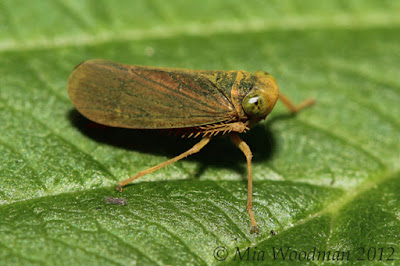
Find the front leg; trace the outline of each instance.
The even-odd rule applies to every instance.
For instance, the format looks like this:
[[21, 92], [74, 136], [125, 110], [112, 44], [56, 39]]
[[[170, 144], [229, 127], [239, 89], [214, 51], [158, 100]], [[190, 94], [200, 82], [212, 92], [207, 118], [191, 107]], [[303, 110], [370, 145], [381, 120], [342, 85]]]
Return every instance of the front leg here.
[[294, 114], [298, 112], [302, 109], [314, 104], [315, 104], [315, 100], [311, 98], [306, 100], [298, 105], [297, 106], [286, 96], [282, 94], [279, 94], [279, 98], [285, 106], [292, 114]]

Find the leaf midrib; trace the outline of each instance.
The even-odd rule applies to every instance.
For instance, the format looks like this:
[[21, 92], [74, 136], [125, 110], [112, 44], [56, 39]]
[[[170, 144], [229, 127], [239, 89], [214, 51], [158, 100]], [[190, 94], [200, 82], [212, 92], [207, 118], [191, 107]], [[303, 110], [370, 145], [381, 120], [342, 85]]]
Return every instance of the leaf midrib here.
[[65, 36], [53, 37], [48, 37], [23, 41], [14, 39], [2, 40], [0, 44], [0, 53], [11, 51], [25, 51], [54, 49], [65, 47], [93, 46], [105, 43], [127, 41], [139, 41], [153, 39], [172, 39], [178, 36], [184, 35], [195, 36], [207, 36], [219, 34], [233, 33], [235, 34], [261, 32], [271, 30], [296, 30], [319, 29], [360, 29], [382, 27], [394, 27], [400, 25], [400, 18], [394, 10], [392, 14], [388, 12], [377, 12], [363, 13], [356, 16], [349, 14], [336, 14], [331, 16], [314, 14], [279, 18], [279, 20], [270, 20], [263, 18], [256, 18], [244, 20], [219, 20], [209, 23], [181, 23], [177, 25], [157, 26], [140, 29], [110, 29], [99, 34], [94, 34], [84, 33]]

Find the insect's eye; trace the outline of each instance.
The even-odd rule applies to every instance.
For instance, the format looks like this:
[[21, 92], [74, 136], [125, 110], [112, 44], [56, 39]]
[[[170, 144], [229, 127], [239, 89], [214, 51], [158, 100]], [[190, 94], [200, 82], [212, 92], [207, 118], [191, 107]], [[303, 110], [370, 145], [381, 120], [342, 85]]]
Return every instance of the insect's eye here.
[[269, 103], [264, 91], [260, 90], [253, 90], [248, 94], [247, 94], [243, 100], [243, 103], [242, 103], [244, 111], [250, 116], [255, 117], [260, 117], [258, 118], [265, 117], [268, 113], [269, 109]]

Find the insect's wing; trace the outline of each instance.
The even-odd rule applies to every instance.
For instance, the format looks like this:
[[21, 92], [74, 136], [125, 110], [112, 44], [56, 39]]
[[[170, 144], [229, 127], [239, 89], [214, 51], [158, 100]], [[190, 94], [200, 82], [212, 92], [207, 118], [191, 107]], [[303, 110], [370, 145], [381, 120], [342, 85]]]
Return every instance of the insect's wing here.
[[80, 113], [92, 121], [109, 126], [141, 129], [170, 128], [184, 128], [235, 120], [236, 113], [227, 93], [219, 88], [211, 81], [197, 72], [182, 71], [164, 68], [158, 68], [124, 65], [105, 60], [90, 60], [77, 66], [68, 81], [68, 91], [72, 101]]

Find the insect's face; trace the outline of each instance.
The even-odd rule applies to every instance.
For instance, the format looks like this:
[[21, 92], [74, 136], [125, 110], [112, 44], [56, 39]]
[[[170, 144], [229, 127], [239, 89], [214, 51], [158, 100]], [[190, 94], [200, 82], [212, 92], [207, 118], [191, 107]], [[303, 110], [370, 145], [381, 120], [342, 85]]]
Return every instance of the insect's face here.
[[278, 86], [275, 80], [271, 75], [266, 72], [259, 71], [255, 73], [257, 76], [257, 80], [254, 86], [250, 91], [243, 99], [242, 105], [245, 113], [253, 119], [258, 120], [264, 119], [272, 110], [277, 100], [279, 95]]

